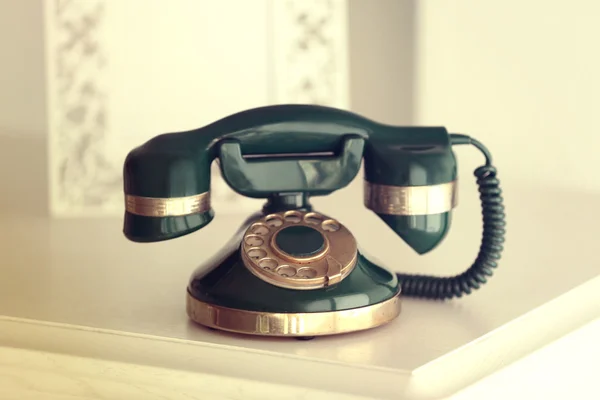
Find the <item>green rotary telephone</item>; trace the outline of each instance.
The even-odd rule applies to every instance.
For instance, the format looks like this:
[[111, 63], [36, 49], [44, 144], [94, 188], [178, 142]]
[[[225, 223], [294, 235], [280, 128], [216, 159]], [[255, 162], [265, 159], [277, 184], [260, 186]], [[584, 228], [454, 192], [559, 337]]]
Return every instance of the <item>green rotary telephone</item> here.
[[[199, 129], [159, 135], [131, 151], [126, 158], [124, 168], [125, 211], [124, 234], [130, 240], [137, 242], [154, 242], [172, 239], [197, 231], [210, 223], [215, 216], [210, 202], [211, 164], [216, 158], [225, 182], [240, 195], [265, 200], [263, 208], [247, 218], [227, 246], [194, 271], [187, 288], [187, 313], [192, 320], [209, 328], [254, 335], [306, 338], [364, 330], [385, 324], [400, 315], [400, 295], [443, 300], [462, 296], [481, 286], [492, 273], [502, 252], [505, 230], [503, 198], [489, 152], [480, 142], [465, 135], [449, 134], [444, 127], [403, 127], [381, 124], [347, 111], [314, 105], [278, 105], [252, 109], [229, 116]], [[364, 160], [364, 205], [373, 212], [407, 244], [419, 254], [430, 252], [444, 239], [450, 227], [452, 210], [457, 204], [457, 165], [452, 146], [470, 143], [483, 152], [487, 163], [475, 170], [483, 212], [483, 236], [479, 253], [471, 267], [457, 276], [441, 277], [392, 273], [361, 253], [351, 232], [337, 219], [314, 210], [310, 202], [311, 196], [325, 196], [348, 185], [358, 173]]]

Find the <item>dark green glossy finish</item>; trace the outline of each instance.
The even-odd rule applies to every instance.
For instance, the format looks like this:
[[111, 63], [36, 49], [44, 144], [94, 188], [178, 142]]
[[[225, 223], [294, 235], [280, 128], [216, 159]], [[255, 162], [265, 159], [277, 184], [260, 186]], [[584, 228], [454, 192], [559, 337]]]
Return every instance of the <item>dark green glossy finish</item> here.
[[208, 212], [184, 216], [170, 217], [149, 217], [141, 216], [125, 212], [124, 221], [124, 233], [127, 238], [135, 242], [157, 242], [177, 238], [194, 232], [205, 226], [212, 221], [214, 214], [213, 210], [209, 210]]
[[321, 312], [350, 309], [375, 304], [393, 297], [399, 291], [399, 284], [396, 275], [368, 261], [364, 256], [360, 255], [355, 269], [343, 280], [338, 284], [328, 288], [311, 290], [294, 290], [277, 287], [258, 278], [248, 271], [241, 260], [239, 250], [241, 234], [255, 217], [246, 222], [234, 238], [224, 249], [198, 269], [193, 275], [188, 286], [188, 291], [194, 298], [214, 305], [253, 311], [298, 313], [303, 312]]
[[277, 247], [287, 254], [296, 257], [304, 257], [313, 255], [323, 250], [325, 243], [325, 238], [319, 231], [311, 227], [305, 226], [290, 226], [283, 229], [277, 233], [274, 239]]
[[368, 141], [364, 155], [365, 179], [370, 182], [380, 184], [396, 186], [418, 186], [431, 185], [450, 182], [456, 179], [457, 167], [449, 136], [445, 128], [441, 127], [385, 127], [370, 135]]
[[393, 297], [399, 289], [397, 279], [395, 275], [367, 261], [364, 257], [360, 257], [358, 265], [342, 282], [330, 288], [310, 290], [294, 290], [277, 287], [257, 278], [244, 267], [237, 252], [231, 252], [222, 264], [205, 274], [195, 274], [187, 289], [193, 297], [213, 305], [252, 311], [297, 313], [302, 312], [323, 312], [350, 309], [375, 304]]
[[364, 138], [348, 136], [342, 139], [341, 149], [336, 156], [307, 158], [301, 157], [287, 157], [283, 158], [267, 157], [261, 160], [245, 160], [242, 154], [242, 146], [240, 142], [231, 140], [224, 140], [219, 147], [219, 158], [222, 175], [226, 182], [237, 192], [247, 197], [260, 198], [265, 198], [270, 196], [274, 193], [304, 192], [310, 195], [323, 195], [347, 186], [354, 179], [360, 168], [362, 161], [364, 145]]
[[290, 210], [312, 211], [312, 205], [310, 204], [309, 197], [306, 193], [275, 193], [270, 197], [269, 197], [263, 207], [262, 211], [266, 214]]
[[414, 250], [419, 254], [424, 254], [432, 250], [442, 242], [449, 230], [451, 222], [451, 211], [446, 213], [417, 216], [402, 216], [384, 215], [376, 214]]
[[[224, 171], [234, 188], [248, 196], [264, 197], [264, 190], [281, 192], [297, 190], [311, 192], [315, 195], [325, 195], [350, 181], [354, 176], [356, 144], [345, 152], [342, 150], [347, 138], [362, 138], [367, 141], [364, 150], [366, 178], [373, 182], [400, 185], [426, 185], [447, 182], [454, 178], [456, 169], [446, 129], [436, 127], [397, 127], [378, 123], [353, 113], [337, 109], [313, 105], [279, 105], [252, 109], [229, 116], [209, 125], [195, 130], [159, 135], [131, 151], [126, 158], [124, 165], [124, 190], [127, 194], [150, 197], [178, 197], [198, 194], [210, 190], [210, 164], [218, 156], [221, 143], [233, 141], [240, 143], [241, 151], [244, 156], [331, 152], [342, 158], [349, 157], [346, 171], [331, 169], [341, 167], [326, 156], [310, 163], [320, 166], [304, 174], [305, 182], [298, 179], [292, 184], [279, 178], [277, 184], [283, 185], [278, 191], [276, 185], [258, 181], [249, 184], [242, 178], [250, 176], [245, 169], [266, 161], [256, 161], [233, 165]], [[304, 176], [296, 171], [288, 179]], [[231, 156], [230, 152], [222, 152], [222, 156]], [[270, 177], [277, 174], [269, 172]], [[351, 150], [351, 155], [344, 154]]]

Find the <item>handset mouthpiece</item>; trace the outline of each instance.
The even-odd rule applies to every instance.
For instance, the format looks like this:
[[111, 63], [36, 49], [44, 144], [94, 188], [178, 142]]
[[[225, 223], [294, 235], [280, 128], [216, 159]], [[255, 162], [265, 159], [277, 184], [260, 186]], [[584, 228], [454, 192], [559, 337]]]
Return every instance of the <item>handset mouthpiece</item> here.
[[425, 254], [439, 245], [446, 236], [451, 223], [451, 210], [457, 206], [457, 168], [448, 133], [443, 127], [392, 127], [388, 132], [384, 131], [370, 137], [365, 160], [365, 176], [364, 205], [375, 213], [418, 254]]

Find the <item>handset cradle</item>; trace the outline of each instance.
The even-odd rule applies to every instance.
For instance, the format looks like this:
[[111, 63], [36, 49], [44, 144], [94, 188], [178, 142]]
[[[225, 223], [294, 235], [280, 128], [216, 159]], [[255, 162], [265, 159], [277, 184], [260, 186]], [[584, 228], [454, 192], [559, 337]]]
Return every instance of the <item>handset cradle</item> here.
[[[365, 330], [390, 322], [400, 314], [400, 295], [444, 300], [462, 296], [481, 286], [492, 273], [501, 255], [505, 231], [504, 210], [499, 182], [489, 152], [481, 143], [465, 135], [449, 134], [444, 127], [400, 127], [378, 123], [351, 112], [315, 105], [281, 105], [256, 108], [232, 115], [196, 130], [159, 135], [131, 151], [126, 158], [124, 168], [125, 213], [124, 234], [134, 242], [153, 242], [171, 239], [197, 231], [210, 223], [215, 215], [210, 199], [211, 162], [218, 162], [224, 181], [236, 192], [247, 197], [265, 199], [263, 208], [247, 218], [227, 246], [194, 270], [187, 289], [187, 311], [190, 318], [201, 325], [222, 330], [254, 335], [308, 337]], [[487, 163], [475, 171], [483, 210], [484, 233], [479, 254], [472, 266], [463, 273], [452, 277], [396, 274], [368, 259], [359, 249], [355, 238], [342, 221], [312, 208], [310, 197], [328, 195], [347, 186], [364, 166], [364, 205], [373, 212], [407, 244], [419, 254], [429, 253], [442, 242], [450, 228], [452, 211], [457, 205], [457, 165], [452, 146], [472, 143], [484, 153]]]
[[[276, 193], [292, 193], [300, 190], [310, 195], [321, 195], [330, 193], [349, 184], [359, 171], [361, 164], [365, 141], [362, 137], [348, 135], [341, 137], [341, 150], [338, 155], [310, 157], [265, 157], [261, 160], [244, 158], [242, 152], [242, 146], [239, 141], [229, 139], [220, 143], [218, 147], [218, 158], [222, 176], [226, 182], [240, 194], [248, 197], [261, 198], [267, 198]], [[311, 179], [307, 179], [306, 173], [309, 169], [320, 173]]]

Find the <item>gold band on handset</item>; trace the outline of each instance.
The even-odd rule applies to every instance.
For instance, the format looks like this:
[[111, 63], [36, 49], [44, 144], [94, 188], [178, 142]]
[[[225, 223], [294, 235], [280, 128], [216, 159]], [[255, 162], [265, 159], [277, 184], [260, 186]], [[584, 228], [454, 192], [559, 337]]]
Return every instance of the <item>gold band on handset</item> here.
[[413, 215], [426, 215], [437, 214], [450, 211], [457, 206], [457, 180], [442, 184], [423, 186], [397, 186], [383, 185], [371, 183], [365, 180], [364, 183], [364, 205], [371, 210], [379, 214], [408, 216]]
[[209, 211], [211, 206], [210, 201], [210, 191], [196, 195], [173, 198], [156, 198], [127, 195], [125, 197], [125, 209], [130, 213], [142, 216], [153, 217], [183, 216], [205, 212]]

